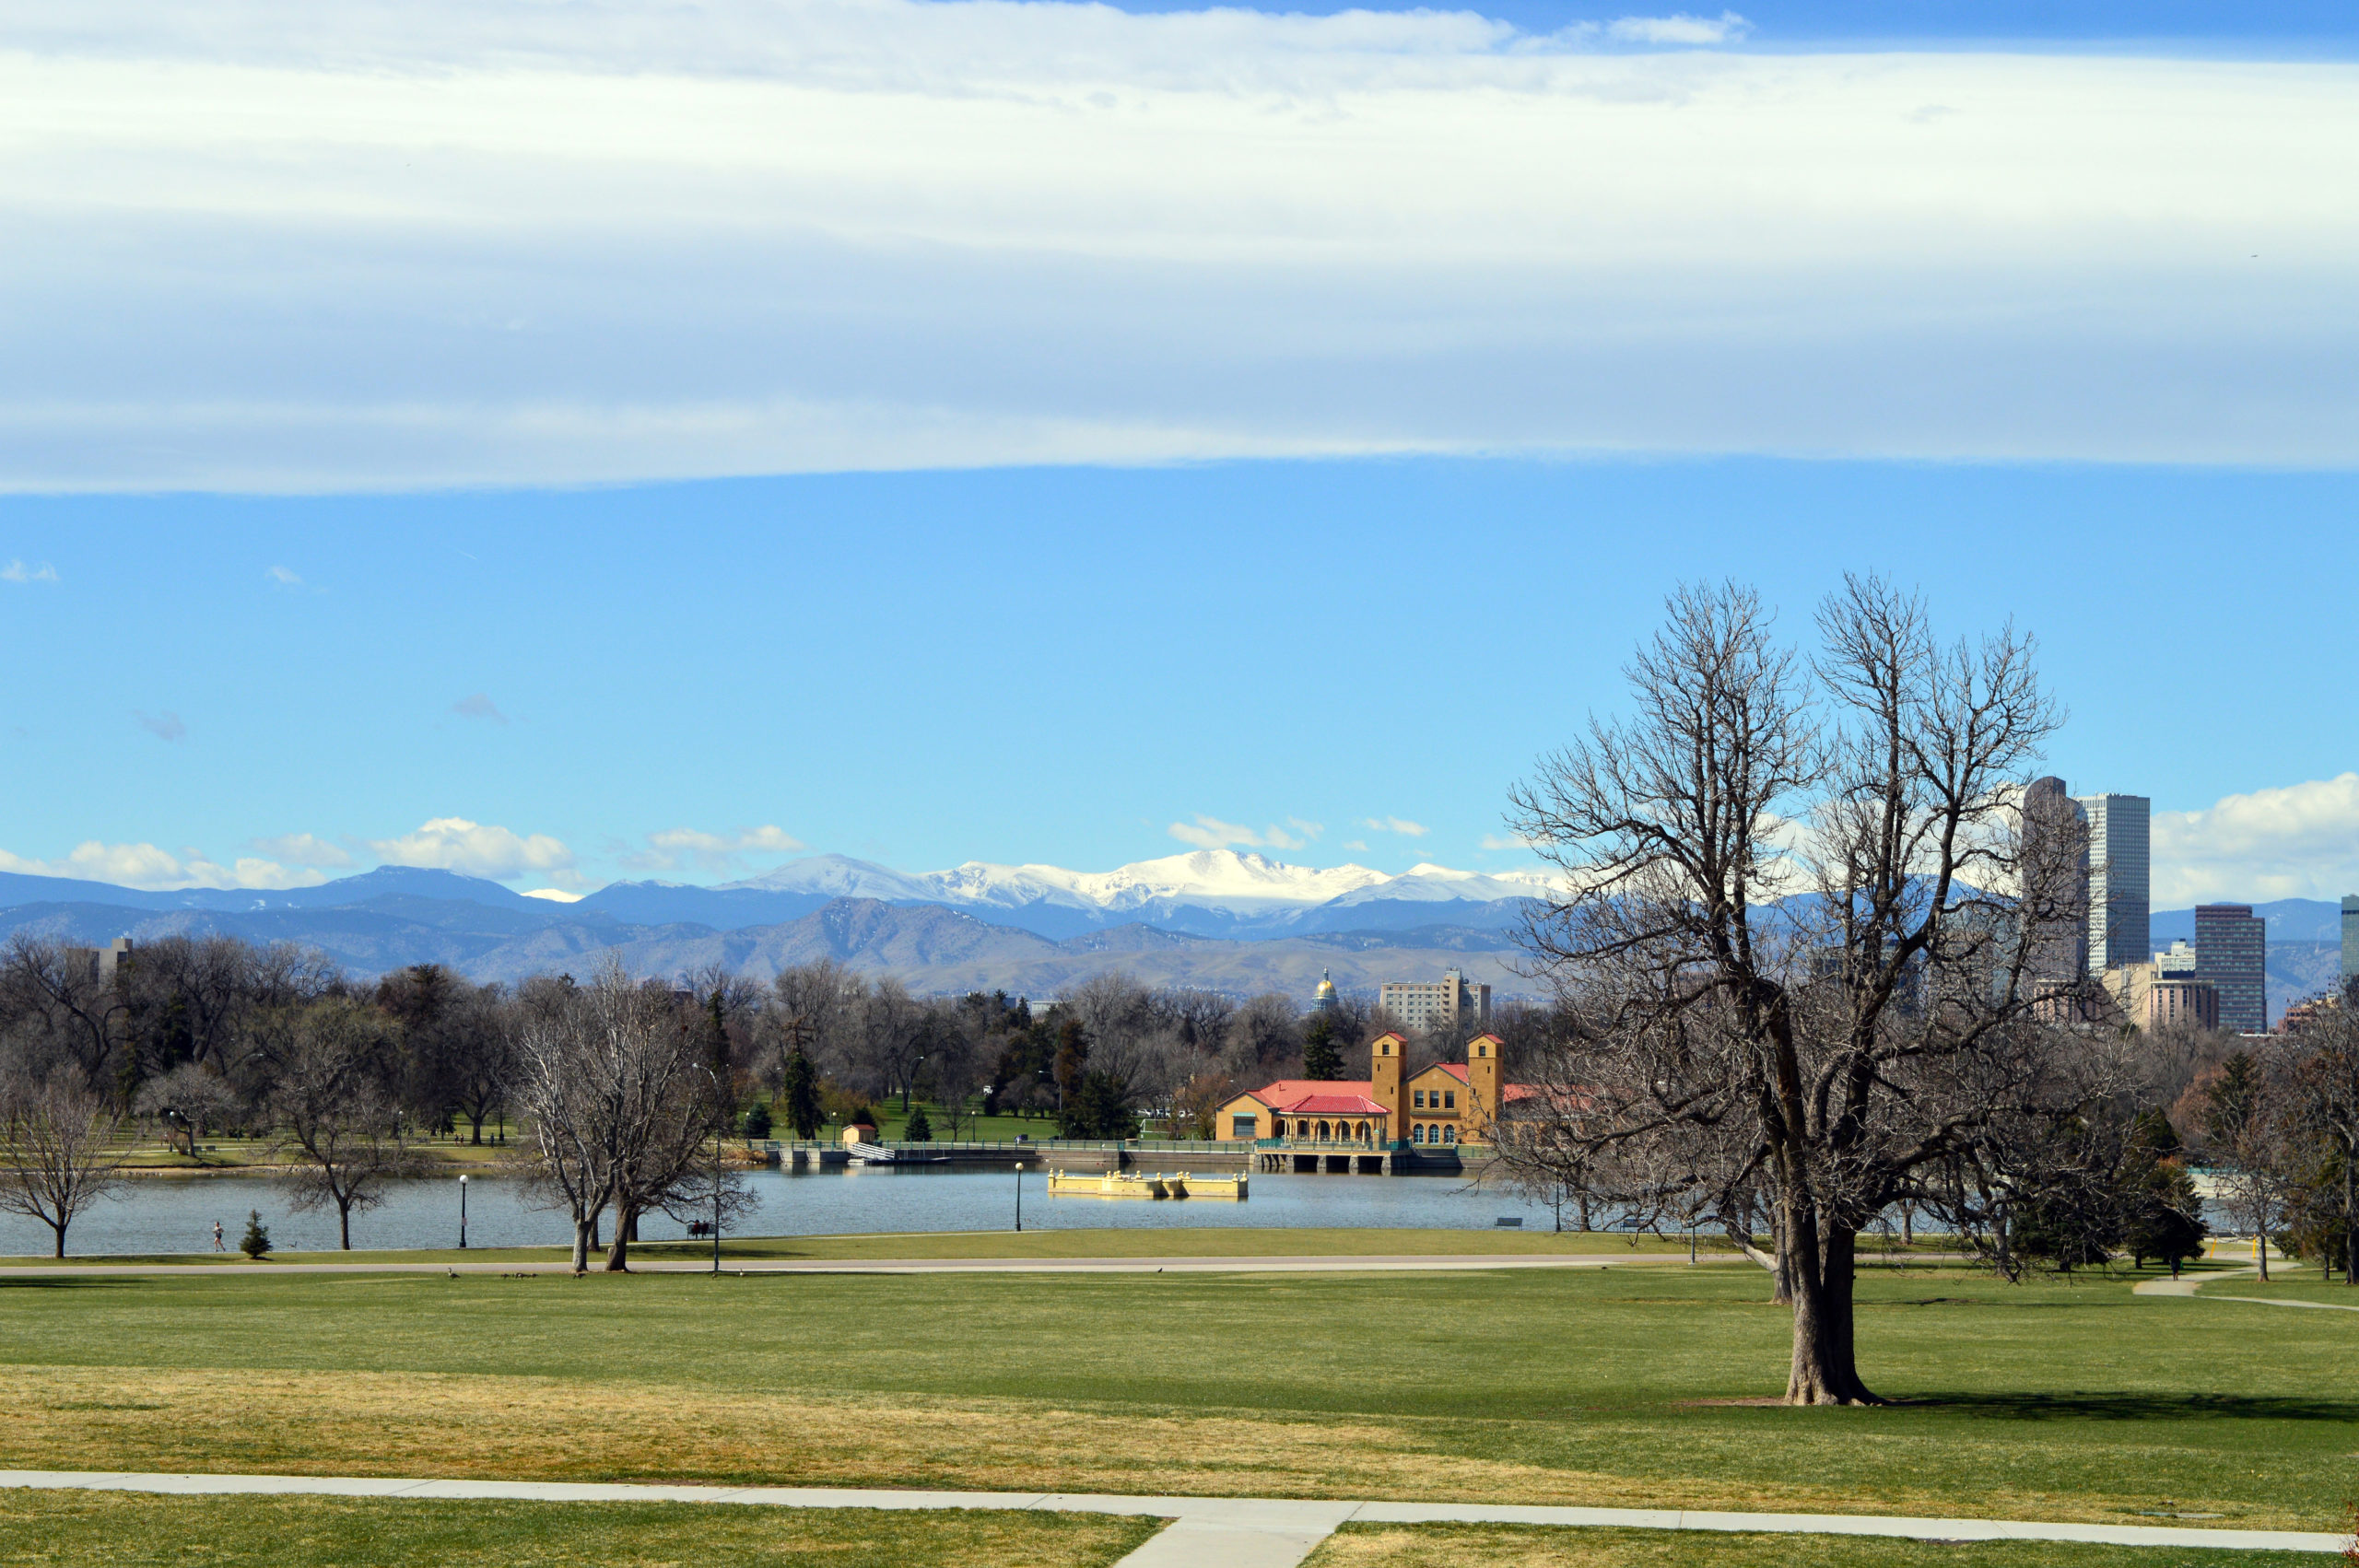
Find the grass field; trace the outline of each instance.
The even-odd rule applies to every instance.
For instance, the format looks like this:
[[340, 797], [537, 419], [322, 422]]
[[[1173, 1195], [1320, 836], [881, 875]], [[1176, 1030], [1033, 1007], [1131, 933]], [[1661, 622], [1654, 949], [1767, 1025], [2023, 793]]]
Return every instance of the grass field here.
[[2046, 1542], [1952, 1543], [1816, 1535], [1716, 1534], [1611, 1529], [1556, 1529], [1511, 1527], [1347, 1525], [1312, 1554], [1304, 1568], [2317, 1568], [2322, 1560], [2316, 1554], [2226, 1550], [2147, 1550]]
[[0, 1466], [850, 1484], [1895, 1512], [2140, 1522], [2195, 1514], [2225, 1527], [2332, 1528], [2359, 1482], [2359, 1394], [2350, 1377], [2359, 1316], [2133, 1296], [2120, 1279], [2004, 1286], [1984, 1275], [1923, 1267], [1862, 1280], [1860, 1335], [1864, 1373], [1898, 1408], [1805, 1411], [1753, 1404], [1782, 1388], [1788, 1326], [1757, 1270], [1644, 1266], [1619, 1270], [1337, 1275], [549, 1277], [286, 1274], [194, 1270], [160, 1278], [65, 1277], [0, 1281], [0, 1340], [19, 1419], [0, 1429]]
[[1155, 1533], [1155, 1522], [1117, 1517], [1003, 1511], [795, 1510], [677, 1504], [641, 1504], [270, 1497], [165, 1497], [128, 1493], [0, 1491], [0, 1566], [105, 1563], [113, 1568], [164, 1568], [200, 1561], [209, 1568], [342, 1568], [356, 1564], [435, 1563], [440, 1568], [675, 1568], [683, 1562], [725, 1561], [736, 1568], [1096, 1568], [1114, 1562]]
[[[1574, 1255], [1685, 1258], [1684, 1242], [1604, 1233], [1569, 1234], [1517, 1230], [1174, 1227], [1152, 1229], [1074, 1229], [951, 1233], [874, 1233], [858, 1235], [730, 1238], [723, 1242], [724, 1260], [1339, 1256], [1501, 1256]], [[273, 1253], [270, 1260], [279, 1263], [558, 1261], [570, 1256], [562, 1247]], [[91, 1255], [66, 1258], [65, 1264], [98, 1267], [139, 1264], [253, 1268], [239, 1254], [190, 1253], [152, 1255]], [[682, 1241], [633, 1244], [633, 1258], [709, 1260], [710, 1242]], [[0, 1257], [0, 1265], [56, 1266], [47, 1256]], [[1700, 1254], [1731, 1260], [1734, 1253], [1706, 1243]]]

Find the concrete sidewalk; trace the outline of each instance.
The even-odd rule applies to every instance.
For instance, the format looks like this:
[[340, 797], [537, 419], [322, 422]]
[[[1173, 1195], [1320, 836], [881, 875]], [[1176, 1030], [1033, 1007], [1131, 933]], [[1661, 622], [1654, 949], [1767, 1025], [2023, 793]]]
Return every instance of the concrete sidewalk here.
[[576, 1502], [674, 1502], [788, 1507], [852, 1507], [905, 1510], [981, 1508], [1096, 1513], [1167, 1518], [1171, 1525], [1124, 1560], [1121, 1568], [1293, 1568], [1345, 1522], [1511, 1524], [1555, 1527], [1859, 1535], [1939, 1540], [2054, 1540], [2152, 1548], [2165, 1547], [2341, 1553], [2352, 1538], [2325, 1532], [2223, 1530], [1981, 1519], [1307, 1500], [561, 1482], [0, 1470], [0, 1487], [125, 1491], [186, 1495], [249, 1494]]

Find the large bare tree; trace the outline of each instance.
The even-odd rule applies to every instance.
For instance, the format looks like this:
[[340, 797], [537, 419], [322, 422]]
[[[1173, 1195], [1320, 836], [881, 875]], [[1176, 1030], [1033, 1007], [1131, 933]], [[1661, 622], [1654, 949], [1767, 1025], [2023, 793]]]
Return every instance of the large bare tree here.
[[85, 1083], [78, 1071], [59, 1068], [38, 1082], [19, 1080], [0, 1088], [0, 1131], [6, 1137], [5, 1163], [0, 1163], [0, 1210], [37, 1220], [53, 1229], [55, 1257], [64, 1258], [69, 1224], [92, 1204], [120, 1192], [123, 1118], [106, 1098]]
[[398, 1067], [394, 1024], [373, 1006], [354, 997], [332, 997], [272, 1014], [258, 1027], [271, 1069], [271, 1107], [279, 1123], [281, 1150], [292, 1158], [292, 1206], [299, 1209], [333, 1208], [338, 1217], [340, 1247], [351, 1249], [351, 1216], [381, 1204], [392, 1182], [421, 1175], [424, 1164], [410, 1144], [393, 1088]]
[[638, 1218], [675, 1199], [682, 1183], [695, 1180], [708, 1141], [720, 1136], [731, 1102], [729, 1086], [717, 1080], [707, 1064], [698, 1010], [663, 986], [637, 983], [610, 960], [589, 985], [528, 998], [519, 1038], [524, 1103], [535, 1128], [546, 1179], [562, 1193], [575, 1223], [574, 1267], [586, 1269], [591, 1232], [603, 1210], [612, 1209], [616, 1228], [605, 1268], [625, 1272]]
[[[1872, 1402], [1853, 1350], [1853, 1273], [1857, 1237], [1892, 1203], [1934, 1197], [1935, 1176], [1998, 1169], [2013, 1133], [2100, 1094], [2104, 1051], [2036, 1020], [2022, 989], [2026, 933], [2045, 930], [2070, 891], [2070, 845], [2025, 857], [2017, 810], [2020, 779], [2060, 720], [2035, 677], [2030, 639], [2008, 630], [1978, 641], [1939, 642], [1920, 602], [1874, 579], [1853, 579], [1821, 609], [1814, 659], [1781, 642], [1756, 595], [1741, 586], [1684, 588], [1669, 601], [1667, 623], [1625, 668], [1631, 714], [1590, 726], [1512, 792], [1511, 825], [1562, 872], [1566, 892], [1532, 911], [1522, 940], [1563, 1002], [1565, 1025], [1530, 1053], [1520, 1076], [1539, 1091], [1515, 1106], [1501, 1137], [1510, 1164], [1619, 1208], [1708, 1219], [1772, 1268], [1793, 1316], [1788, 1400], [1806, 1404]], [[1751, 1245], [1765, 1220], [1774, 1252]]]

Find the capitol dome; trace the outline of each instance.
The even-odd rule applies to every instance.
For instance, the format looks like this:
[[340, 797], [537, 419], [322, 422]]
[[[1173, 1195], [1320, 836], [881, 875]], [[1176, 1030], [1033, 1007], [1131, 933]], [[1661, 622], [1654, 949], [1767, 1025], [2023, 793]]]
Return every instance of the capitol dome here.
[[1337, 993], [1329, 970], [1322, 969], [1322, 977], [1314, 992], [1313, 1010], [1320, 1012], [1332, 1012], [1337, 1004]]

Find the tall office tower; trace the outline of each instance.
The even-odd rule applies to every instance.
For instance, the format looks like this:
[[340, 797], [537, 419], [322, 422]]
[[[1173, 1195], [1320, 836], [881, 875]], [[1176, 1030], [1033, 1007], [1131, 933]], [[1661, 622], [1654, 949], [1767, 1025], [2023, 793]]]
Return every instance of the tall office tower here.
[[2346, 984], [2359, 975], [2359, 896], [2344, 895], [2341, 900], [2341, 977]]
[[[2116, 793], [2076, 798], [2087, 816], [2089, 845], [2089, 965], [2093, 971], [2145, 961], [2149, 954], [2151, 799]], [[2223, 1016], [2228, 1008], [2224, 995]]]
[[2266, 954], [2266, 921], [2253, 915], [2249, 905], [2200, 905], [2195, 911], [2198, 979], [2215, 987], [2219, 1028], [2257, 1035], [2267, 1030]]
[[2024, 896], [2046, 906], [2054, 915], [2027, 934], [2026, 971], [2033, 993], [2077, 982], [2089, 974], [2089, 846], [2086, 813], [2069, 796], [2064, 779], [2046, 776], [2025, 785], [2023, 807]]

